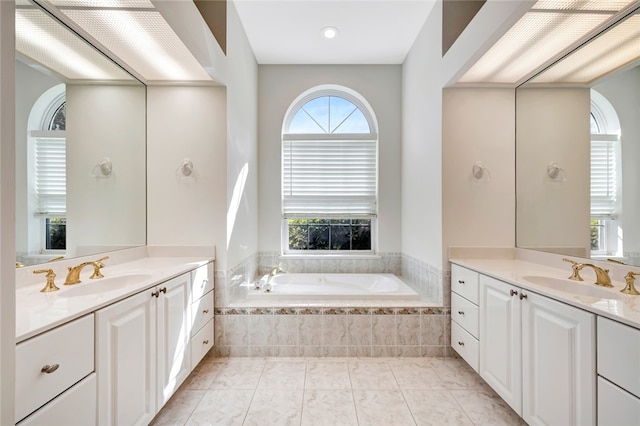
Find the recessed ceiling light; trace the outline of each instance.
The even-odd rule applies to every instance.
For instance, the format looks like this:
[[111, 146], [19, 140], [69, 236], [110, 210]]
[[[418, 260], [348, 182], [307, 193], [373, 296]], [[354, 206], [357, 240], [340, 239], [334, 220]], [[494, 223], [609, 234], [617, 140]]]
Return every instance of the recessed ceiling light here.
[[323, 28], [321, 34], [322, 32], [323, 37], [327, 39], [331, 39], [335, 38], [338, 34], [338, 29], [334, 27], [330, 26]]

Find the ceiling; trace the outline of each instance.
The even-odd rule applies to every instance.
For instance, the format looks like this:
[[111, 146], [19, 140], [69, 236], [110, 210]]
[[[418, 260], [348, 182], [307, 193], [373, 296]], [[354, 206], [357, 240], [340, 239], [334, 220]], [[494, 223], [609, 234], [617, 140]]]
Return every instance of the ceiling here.
[[[433, 6], [435, 0], [268, 0], [233, 0], [253, 51], [259, 64], [402, 64]], [[327, 26], [338, 28], [338, 35], [332, 39], [325, 39], [320, 31]]]

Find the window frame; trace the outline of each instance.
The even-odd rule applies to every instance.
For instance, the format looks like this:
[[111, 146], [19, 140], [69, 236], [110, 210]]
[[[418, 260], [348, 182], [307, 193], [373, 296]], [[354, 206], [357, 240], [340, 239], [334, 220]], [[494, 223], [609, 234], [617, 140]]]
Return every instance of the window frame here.
[[[281, 220], [281, 251], [283, 255], [308, 257], [313, 256], [324, 257], [328, 256], [353, 257], [371, 256], [377, 254], [378, 224], [379, 198], [379, 139], [377, 121], [373, 110], [366, 100], [358, 93], [346, 87], [331, 85], [323, 85], [309, 89], [298, 97], [290, 106], [285, 115], [281, 133], [281, 166], [280, 170]], [[345, 140], [348, 136], [352, 140], [375, 140], [375, 213], [371, 215], [351, 215], [346, 213], [342, 215], [338, 213], [329, 215], [321, 214], [297, 215], [286, 215], [284, 210], [284, 145], [286, 141], [299, 140]], [[371, 249], [367, 250], [299, 250], [289, 248], [289, 219], [302, 218], [310, 220], [319, 219], [367, 219], [371, 221], [370, 225]], [[310, 101], [324, 97], [338, 97], [348, 101], [358, 108], [368, 123], [370, 131], [369, 133], [288, 133], [291, 123], [299, 110]]]

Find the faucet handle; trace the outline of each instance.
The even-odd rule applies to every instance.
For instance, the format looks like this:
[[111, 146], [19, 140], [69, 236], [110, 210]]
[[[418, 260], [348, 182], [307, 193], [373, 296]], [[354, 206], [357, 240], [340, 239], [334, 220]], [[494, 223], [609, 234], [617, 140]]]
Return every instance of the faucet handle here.
[[55, 284], [54, 280], [56, 275], [53, 271], [52, 269], [46, 269], [42, 270], [36, 270], [32, 272], [35, 274], [45, 273], [46, 275], [46, 285], [39, 291], [42, 292], [47, 292], [58, 291], [59, 289]]
[[640, 291], [636, 289], [634, 284], [636, 275], [640, 275], [640, 272], [633, 272], [631, 271], [627, 273], [625, 277], [626, 285], [620, 292], [625, 294], [636, 295], [640, 295]]
[[572, 273], [570, 277], [567, 277], [571, 280], [579, 281], [583, 281], [582, 277], [579, 275], [579, 271], [581, 270], [584, 265], [581, 263], [579, 263], [567, 258], [563, 258], [562, 260], [564, 261], [572, 264]]
[[90, 279], [102, 278], [105, 276], [101, 273], [101, 269], [106, 266], [103, 262], [103, 260], [109, 259], [109, 256], [105, 256], [93, 262], [94, 271], [92, 275], [91, 274]]

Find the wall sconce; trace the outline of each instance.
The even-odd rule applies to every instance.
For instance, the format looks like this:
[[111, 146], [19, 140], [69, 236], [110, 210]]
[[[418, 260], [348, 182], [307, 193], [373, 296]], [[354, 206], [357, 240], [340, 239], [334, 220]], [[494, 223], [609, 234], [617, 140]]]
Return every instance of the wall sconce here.
[[193, 178], [194, 170], [194, 168], [192, 160], [188, 159], [184, 159], [182, 163], [178, 168], [176, 172], [176, 176], [183, 178]]
[[109, 157], [105, 157], [95, 166], [93, 170], [93, 174], [95, 178], [105, 178], [109, 177], [112, 173], [113, 167], [112, 162]]
[[491, 178], [490, 171], [484, 166], [482, 162], [478, 161], [473, 163], [472, 170], [472, 175], [473, 181], [478, 182], [489, 182]]
[[547, 177], [549, 181], [554, 182], [562, 182], [566, 181], [566, 175], [565, 170], [561, 167], [554, 161], [551, 161], [547, 167]]

